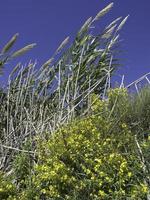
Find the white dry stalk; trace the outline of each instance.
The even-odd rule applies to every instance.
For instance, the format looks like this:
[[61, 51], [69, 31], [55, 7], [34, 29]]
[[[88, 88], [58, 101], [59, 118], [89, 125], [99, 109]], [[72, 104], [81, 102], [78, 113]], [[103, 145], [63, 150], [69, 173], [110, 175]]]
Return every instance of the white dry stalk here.
[[20, 74], [19, 84], [18, 82], [18, 86], [17, 90], [18, 88], [17, 95], [16, 104], [15, 107], [16, 107], [15, 114], [15, 118], [16, 116], [17, 115], [19, 106], [18, 107], [19, 100], [19, 96], [21, 88], [21, 84], [23, 69], [23, 65], [20, 71], [19, 70], [18, 77]]
[[10, 86], [11, 82], [9, 78], [8, 80], [8, 87], [7, 100], [7, 114], [6, 112], [7, 118], [7, 128], [6, 133], [7, 131], [7, 137], [9, 134], [9, 113], [10, 103], [9, 105], [10, 97]]
[[150, 75], [150, 72], [143, 75], [143, 76], [136, 80], [127, 85], [126, 88], [129, 88], [135, 85], [136, 84], [140, 83], [141, 82], [149, 75]]
[[59, 63], [58, 66], [59, 64], [58, 78], [58, 89], [59, 93], [58, 100], [59, 104], [58, 108], [60, 111], [61, 103], [61, 59]]
[[[71, 109], [69, 113], [65, 116], [63, 118], [61, 124], [65, 123], [65, 121], [67, 117], [71, 112], [72, 114], [73, 109], [74, 111], [75, 109], [83, 100], [89, 96], [90, 93], [91, 95], [91, 93], [102, 81], [104, 77], [102, 78], [92, 85], [90, 91], [89, 88], [84, 92], [77, 97], [76, 98], [76, 99], [80, 97], [81, 96], [83, 96], [81, 100], [72, 108]], [[83, 94], [84, 94], [86, 95], [84, 97]], [[84, 93], [88, 93], [86, 94]]]
[[[145, 159], [141, 148], [139, 143], [137, 139], [137, 135], [135, 135], [135, 141], [139, 154], [139, 159], [142, 165], [144, 175], [143, 176], [144, 177], [145, 177], [145, 174], [148, 174], [149, 172], [149, 170], [147, 168]], [[145, 178], [144, 179], [144, 183], [146, 184], [148, 189], [147, 200], [150, 200], [150, 181], [150, 177], [148, 176]]]
[[136, 82], [135, 85], [135, 86], [137, 94], [139, 95], [139, 90]]
[[15, 148], [13, 147], [0, 144], [1, 147], [8, 149], [17, 151], [25, 153], [34, 154], [36, 153], [32, 151], [23, 150], [18, 148]]
[[81, 66], [83, 55], [85, 47], [85, 45], [83, 45], [81, 52], [80, 58], [79, 61], [78, 69], [76, 77], [75, 86], [74, 99], [76, 99], [77, 91], [78, 80]]
[[110, 80], [111, 74], [111, 69], [113, 58], [113, 56], [111, 56], [109, 65], [107, 73], [107, 77], [106, 81], [103, 95], [102, 99], [105, 99], [107, 90], [110, 89], [111, 79]]
[[146, 75], [145, 79], [147, 80], [148, 84], [150, 84], [150, 81], [148, 77]]
[[124, 88], [124, 80], [125, 76], [123, 74], [122, 76], [121, 83], [119, 88]]
[[26, 101], [28, 90], [27, 90], [29, 86], [30, 89], [30, 82], [34, 74], [34, 70], [36, 65], [36, 62], [32, 64], [29, 63], [30, 66], [31, 64], [31, 68], [29, 68], [26, 80], [25, 87], [26, 90], [24, 98], [23, 104], [24, 106]]
[[87, 110], [88, 108], [87, 112], [89, 113], [91, 106], [91, 99], [89, 91], [90, 91], [91, 85], [91, 78], [89, 76], [89, 85], [88, 98], [88, 106]]
[[118, 99], [118, 95], [115, 99], [114, 103], [111, 110], [109, 115], [108, 118], [109, 120], [111, 116], [112, 115], [117, 104]]
[[61, 121], [63, 114], [63, 113], [65, 102], [67, 95], [68, 88], [69, 84], [69, 75], [68, 77], [67, 84], [66, 85], [64, 95], [62, 101], [61, 109], [60, 114], [60, 118], [59, 121], [60, 119], [59, 123]]

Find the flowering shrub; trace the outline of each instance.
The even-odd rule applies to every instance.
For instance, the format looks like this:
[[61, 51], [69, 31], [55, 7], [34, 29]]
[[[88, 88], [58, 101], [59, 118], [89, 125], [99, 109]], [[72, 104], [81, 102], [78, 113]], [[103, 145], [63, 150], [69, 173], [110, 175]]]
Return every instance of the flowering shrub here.
[[6, 199], [11, 200], [15, 198], [13, 198], [16, 193], [16, 188], [10, 179], [7, 177], [1, 172], [0, 173], [0, 199]]
[[[39, 162], [35, 167], [35, 175], [31, 178], [33, 178], [34, 185], [40, 198], [41, 195], [48, 198], [57, 199], [99, 199], [122, 199], [128, 197], [135, 199], [139, 198], [143, 199], [147, 191], [147, 186], [142, 182], [139, 184], [135, 178], [142, 172], [142, 168], [135, 154], [132, 150], [134, 146], [130, 131], [124, 123], [120, 130], [119, 137], [115, 137], [116, 132], [114, 132], [110, 135], [106, 135], [112, 123], [103, 120], [100, 116], [92, 117], [77, 121], [66, 127], [61, 129], [48, 141], [43, 142], [39, 144]], [[132, 151], [132, 155], [128, 154], [128, 150]]]
[[[67, 125], [62, 127], [47, 139], [40, 138], [36, 138], [36, 158], [37, 162], [30, 167], [30, 171], [28, 170], [30, 157], [20, 154], [15, 160], [14, 170], [18, 179], [18, 183], [16, 183], [18, 193], [11, 198], [23, 200], [33, 199], [37, 200], [44, 199], [50, 199], [59, 200], [63, 199], [74, 200], [96, 200], [103, 199], [114, 200], [129, 199], [134, 200], [138, 199], [145, 200], [149, 190], [148, 185], [145, 181], [143, 171], [143, 165], [140, 159], [135, 141], [134, 135], [131, 131], [130, 127], [124, 120], [118, 120], [115, 115], [112, 114], [112, 106], [111, 105], [117, 95], [127, 99], [126, 91], [121, 89], [116, 89], [110, 92], [108, 100], [99, 100], [95, 94], [91, 96], [92, 103], [91, 110], [91, 115], [83, 119], [78, 119]], [[147, 155], [150, 147], [150, 140], [142, 141], [140, 143], [143, 153]], [[10, 198], [12, 195], [12, 185], [8, 186], [6, 182], [3, 187], [4, 194], [0, 189], [0, 194], [4, 195], [10, 193]], [[116, 107], [121, 113], [126, 112], [126, 108], [117, 107], [116, 103]], [[3, 199], [7, 199], [8, 196], [3, 196]], [[124, 102], [120, 100], [122, 107]], [[146, 158], [149, 159], [148, 155]]]
[[[42, 197], [44, 198], [61, 199], [115, 199], [124, 199], [128, 197], [131, 199], [144, 199], [148, 190], [147, 186], [140, 175], [142, 172], [142, 166], [139, 161], [135, 149], [134, 137], [131, 133], [130, 129], [126, 123], [118, 122], [116, 125], [113, 118], [108, 118], [110, 113], [109, 108], [109, 101], [97, 100], [97, 96], [93, 94], [92, 98], [95, 102], [92, 106], [93, 115], [81, 120], [77, 120], [70, 124], [60, 129], [47, 141], [41, 141], [39, 138], [38, 155], [39, 162], [34, 167], [35, 174], [32, 177], [33, 184], [39, 199]], [[140, 182], [136, 181], [138, 176]]]

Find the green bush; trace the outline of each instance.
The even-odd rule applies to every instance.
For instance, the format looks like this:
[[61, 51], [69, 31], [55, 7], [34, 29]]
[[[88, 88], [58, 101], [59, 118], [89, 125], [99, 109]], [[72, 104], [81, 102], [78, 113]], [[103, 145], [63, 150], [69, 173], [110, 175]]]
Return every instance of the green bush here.
[[142, 174], [142, 167], [133, 151], [132, 154], [126, 153], [127, 149], [134, 149], [133, 139], [128, 129], [124, 124], [121, 131], [120, 129], [120, 137], [115, 137], [115, 133], [109, 136], [105, 135], [110, 125], [105, 122], [100, 118], [91, 118], [76, 122], [69, 127], [62, 129], [52, 138], [47, 142], [43, 142], [40, 146], [39, 162], [35, 167], [35, 176], [32, 177], [36, 188], [38, 188], [39, 195], [43, 195], [46, 197], [54, 199], [62, 199], [60, 198], [69, 199], [121, 199], [127, 197], [134, 199], [141, 197], [143, 199], [147, 190], [145, 184], [141, 182], [141, 186], [137, 181], [137, 177], [139, 178], [141, 172]]
[[[124, 199], [128, 198], [133, 199], [146, 199], [146, 195], [148, 191], [148, 187], [145, 183], [142, 175], [143, 171], [141, 163], [137, 154], [133, 133], [132, 135], [130, 129], [125, 123], [120, 122], [115, 125], [113, 119], [111, 120], [105, 116], [109, 114], [109, 101], [96, 100], [92, 107], [93, 114], [91, 116], [81, 120], [77, 120], [67, 126], [60, 129], [46, 141], [41, 141], [39, 138], [38, 145], [38, 162], [34, 167], [34, 174], [32, 177], [32, 182], [36, 192], [36, 196], [35, 199], [42, 199], [40, 198], [49, 199], [90, 199]], [[96, 99], [96, 95], [93, 95], [92, 99]]]
[[12, 182], [12, 180], [3, 173], [0, 171], [0, 199], [2, 200], [6, 199], [11, 200], [16, 198], [14, 197], [16, 193], [16, 191], [17, 191], [15, 186]]
[[134, 117], [136, 121], [137, 126], [138, 124], [138, 129], [141, 131], [146, 131], [150, 129], [150, 87], [145, 87], [140, 91], [139, 95], [137, 95], [133, 98], [132, 107], [132, 112], [134, 112]]
[[[51, 135], [46, 140], [44, 134], [40, 137], [35, 138], [36, 150], [36, 164], [33, 160], [33, 157], [29, 156], [30, 154], [23, 152], [17, 155], [13, 165], [14, 173], [15, 189], [10, 188], [14, 187], [11, 182], [9, 182], [10, 186], [7, 186], [8, 180], [3, 176], [4, 183], [0, 189], [0, 195], [3, 195], [1, 199], [39, 200], [43, 199], [44, 200], [50, 199], [57, 200], [65, 199], [74, 200], [95, 200], [104, 199], [121, 200], [125, 199], [138, 200], [146, 200], [149, 188], [145, 178], [149, 176], [148, 173], [143, 170], [143, 165], [135, 139], [134, 133], [131, 132], [131, 128], [124, 118], [120, 118], [124, 113], [128, 112], [128, 104], [124, 105], [125, 101], [120, 99], [128, 99], [128, 95], [126, 89], [116, 89], [110, 91], [106, 100], [100, 100], [97, 95], [93, 94], [91, 97], [91, 114], [85, 118], [81, 119], [77, 119], [71, 123], [58, 129], [53, 135]], [[139, 141], [140, 148], [146, 161], [145, 165], [149, 166], [149, 157], [150, 139]], [[119, 98], [115, 103], [115, 97]], [[118, 117], [116, 113], [116, 112], [118, 110]], [[31, 147], [29, 144], [29, 151]]]

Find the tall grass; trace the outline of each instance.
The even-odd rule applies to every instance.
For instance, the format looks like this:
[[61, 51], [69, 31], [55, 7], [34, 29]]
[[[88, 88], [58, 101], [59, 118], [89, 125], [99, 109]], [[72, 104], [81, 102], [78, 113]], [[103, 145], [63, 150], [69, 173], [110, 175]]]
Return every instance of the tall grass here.
[[[117, 65], [115, 46], [118, 42], [119, 37], [118, 33], [126, 21], [127, 17], [121, 21], [121, 17], [116, 19], [108, 25], [99, 33], [93, 34], [93, 28], [99, 19], [100, 19], [112, 8], [113, 4], [112, 3], [98, 13], [94, 18], [90, 17], [84, 24], [78, 32], [72, 44], [68, 45], [69, 37], [64, 40], [57, 49], [53, 56], [41, 66], [39, 68], [36, 62], [30, 62], [24, 66], [20, 63], [18, 63], [9, 76], [7, 87], [1, 92], [0, 101], [0, 168], [8, 171], [11, 167], [10, 162], [17, 151], [25, 151], [22, 146], [28, 137], [32, 142], [35, 135], [46, 137], [45, 133], [53, 134], [55, 130], [65, 123], [69, 122], [76, 117], [84, 116], [88, 111], [90, 107], [90, 93], [96, 93], [103, 97], [105, 96], [107, 90], [110, 86], [110, 78], [112, 74], [116, 69]], [[35, 44], [28, 45], [22, 49], [12, 53], [10, 51], [16, 40], [19, 34], [16, 34], [6, 45], [1, 52], [1, 63], [0, 68], [2, 74], [5, 63], [31, 49]], [[34, 153], [34, 146], [30, 153]]]

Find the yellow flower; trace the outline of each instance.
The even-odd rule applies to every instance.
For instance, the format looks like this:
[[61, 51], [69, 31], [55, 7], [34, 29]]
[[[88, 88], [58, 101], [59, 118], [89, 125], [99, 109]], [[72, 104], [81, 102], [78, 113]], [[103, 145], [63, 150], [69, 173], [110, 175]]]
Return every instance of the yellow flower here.
[[111, 153], [109, 157], [110, 159], [111, 161], [115, 156], [115, 154], [113, 152], [112, 155]]
[[99, 190], [98, 194], [102, 197], [104, 197], [106, 195], [104, 191], [103, 190]]
[[102, 160], [97, 158], [94, 160], [100, 164], [102, 163]]
[[101, 171], [99, 174], [100, 174], [100, 176], [104, 177], [105, 175], [105, 173]]
[[0, 192], [3, 192], [4, 191], [1, 187], [0, 190]]
[[133, 175], [132, 174], [131, 172], [128, 172], [128, 176], [129, 178]]
[[88, 168], [86, 171], [87, 174], [90, 174], [91, 172]]
[[148, 186], [145, 184], [141, 184], [143, 183], [140, 184], [142, 188], [142, 192], [145, 193], [149, 192], [148, 191]]
[[124, 123], [122, 123], [122, 128], [126, 128], [128, 126]]
[[40, 191], [44, 194], [46, 194], [46, 190], [44, 189], [43, 189]]

